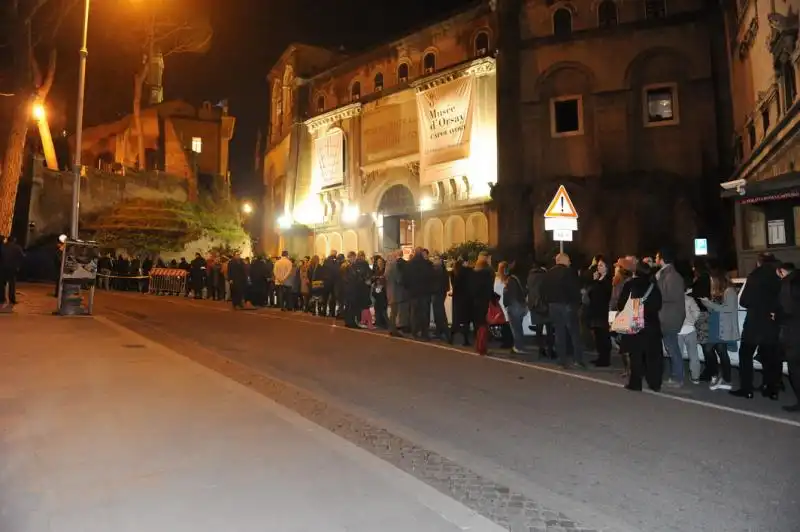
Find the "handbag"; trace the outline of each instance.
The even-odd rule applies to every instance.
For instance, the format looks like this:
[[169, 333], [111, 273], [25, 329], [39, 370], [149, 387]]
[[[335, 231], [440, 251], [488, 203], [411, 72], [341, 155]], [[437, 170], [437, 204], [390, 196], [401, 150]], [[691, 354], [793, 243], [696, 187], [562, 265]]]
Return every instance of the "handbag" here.
[[508, 322], [507, 321], [505, 315], [500, 305], [496, 302], [491, 302], [489, 305], [486, 317], [487, 324], [491, 326], [492, 325], [502, 325]]
[[637, 334], [643, 330], [645, 326], [644, 309], [644, 304], [649, 297], [653, 289], [652, 283], [642, 298], [637, 298], [629, 297], [623, 310], [616, 315], [610, 329], [618, 334], [633, 335]]

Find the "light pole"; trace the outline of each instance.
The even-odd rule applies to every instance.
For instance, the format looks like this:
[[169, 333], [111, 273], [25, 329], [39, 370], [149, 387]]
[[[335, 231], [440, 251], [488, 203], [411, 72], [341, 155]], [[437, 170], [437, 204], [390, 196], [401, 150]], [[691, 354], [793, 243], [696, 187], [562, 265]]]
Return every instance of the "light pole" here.
[[90, 4], [90, 0], [84, 0], [84, 9], [82, 39], [82, 45], [80, 51], [79, 82], [78, 88], [76, 126], [76, 136], [74, 166], [74, 178], [72, 200], [71, 227], [71, 238], [78, 240], [79, 226], [80, 198], [82, 165], [81, 161], [82, 137], [86, 68], [86, 64], [88, 52], [87, 45]]

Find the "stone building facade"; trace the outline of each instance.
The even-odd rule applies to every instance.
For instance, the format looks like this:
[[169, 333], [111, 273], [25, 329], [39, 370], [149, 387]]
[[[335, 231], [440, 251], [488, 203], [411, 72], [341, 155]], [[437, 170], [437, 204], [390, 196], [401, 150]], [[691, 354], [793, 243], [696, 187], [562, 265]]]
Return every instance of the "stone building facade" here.
[[[690, 255], [695, 237], [709, 237], [713, 245], [723, 239], [709, 232], [721, 216], [718, 190], [730, 149], [729, 92], [724, 24], [719, 7], [704, 0], [492, 0], [362, 55], [346, 58], [330, 51], [292, 46], [271, 71], [272, 131], [265, 169], [268, 211], [265, 217], [265, 235], [277, 235], [264, 247], [271, 252], [283, 247], [320, 253], [331, 249], [379, 252], [412, 242], [439, 251], [466, 240], [481, 240], [517, 256], [526, 252], [546, 256], [553, 251], [552, 234], [544, 229], [543, 212], [560, 184], [566, 186], [580, 215], [580, 229], [566, 249], [576, 255], [649, 253], [666, 244]], [[444, 111], [467, 116], [469, 134], [461, 136], [438, 132], [427, 116], [449, 120]]]
[[488, 4], [477, 6], [393, 42], [352, 57], [304, 45], [291, 45], [268, 75], [271, 88], [271, 131], [264, 169], [265, 194], [264, 249], [271, 254], [286, 248], [297, 254], [362, 251], [372, 254], [416, 244], [438, 252], [469, 240], [491, 243], [496, 240], [488, 207], [490, 185], [496, 181], [495, 66], [491, 13]]
[[738, 253], [740, 274], [745, 274], [754, 268], [758, 253], [769, 250], [784, 260], [800, 262], [800, 173], [796, 170], [800, 159], [800, 104], [798, 100], [800, 49], [797, 45], [799, 0], [777, 1], [736, 0], [727, 3], [726, 24], [733, 100], [734, 126], [733, 144], [735, 149], [736, 167], [722, 193], [733, 201], [735, 215], [734, 234]]
[[719, 183], [724, 122], [727, 113], [718, 110], [726, 100], [725, 77], [720, 83], [718, 69], [725, 64], [723, 39], [715, 39], [714, 30], [721, 22], [718, 9], [703, 0], [563, 0], [559, 1], [527, 0], [521, 6], [520, 57], [520, 103], [524, 180], [533, 184], [531, 195], [535, 246], [540, 255], [553, 252], [552, 234], [544, 230], [543, 213], [560, 184], [565, 185], [580, 216], [580, 229], [566, 249], [577, 255], [654, 253], [659, 246], [670, 246], [690, 256], [694, 237], [704, 237], [718, 212], [713, 200]]

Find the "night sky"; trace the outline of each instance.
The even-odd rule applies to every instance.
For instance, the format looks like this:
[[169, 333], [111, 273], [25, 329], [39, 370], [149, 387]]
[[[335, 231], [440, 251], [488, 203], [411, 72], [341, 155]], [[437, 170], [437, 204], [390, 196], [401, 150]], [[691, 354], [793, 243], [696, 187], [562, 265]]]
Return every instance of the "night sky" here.
[[[141, 56], [138, 50], [140, 35], [137, 30], [145, 16], [148, 2], [169, 2], [171, 9], [195, 9], [200, 16], [207, 15], [215, 32], [211, 47], [204, 55], [186, 54], [167, 58], [165, 72], [165, 100], [181, 98], [197, 104], [205, 100], [215, 102], [227, 98], [237, 123], [231, 156], [231, 166], [234, 190], [240, 196], [258, 194], [261, 177], [254, 174], [255, 141], [259, 128], [266, 130], [269, 100], [266, 78], [269, 69], [290, 42], [301, 42], [345, 49], [354, 52], [397, 38], [408, 30], [437, 19], [460, 7], [473, 4], [474, 0], [410, 0], [396, 3], [373, 0], [100, 0], [93, 2], [90, 24], [86, 112], [86, 126], [111, 120], [130, 113], [134, 71]], [[60, 59], [56, 83], [48, 103], [54, 127], [74, 128], [74, 105], [77, 82], [77, 49], [79, 45], [80, 9], [76, 9], [59, 36]]]

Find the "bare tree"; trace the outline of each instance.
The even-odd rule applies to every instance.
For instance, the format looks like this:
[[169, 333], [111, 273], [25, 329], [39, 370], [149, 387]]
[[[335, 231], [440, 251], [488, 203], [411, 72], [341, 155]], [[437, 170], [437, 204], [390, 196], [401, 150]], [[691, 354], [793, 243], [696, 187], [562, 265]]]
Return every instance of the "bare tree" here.
[[[44, 103], [53, 84], [57, 58], [54, 41], [66, 16], [80, 0], [3, 0], [6, 25], [4, 34], [5, 44], [12, 49], [14, 61], [12, 72], [14, 93], [3, 95], [15, 99], [13, 119], [6, 141], [0, 177], [0, 235], [10, 235], [12, 225], [18, 185], [22, 170], [26, 139], [31, 118], [31, 108], [34, 103]], [[46, 72], [42, 70], [37, 53], [42, 49], [50, 50]]]
[[185, 53], [203, 53], [208, 50], [212, 40], [213, 32], [208, 20], [198, 17], [195, 12], [188, 16], [180, 14], [160, 11], [151, 15], [145, 34], [142, 64], [134, 77], [133, 117], [134, 121], [134, 127], [137, 139], [137, 155], [139, 168], [145, 168], [146, 163], [145, 158], [144, 136], [141, 115], [142, 100], [144, 85], [150, 71], [153, 58], [159, 55], [164, 61], [170, 56]]

